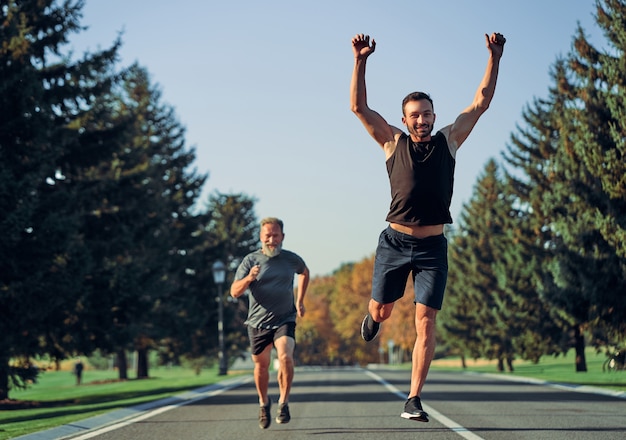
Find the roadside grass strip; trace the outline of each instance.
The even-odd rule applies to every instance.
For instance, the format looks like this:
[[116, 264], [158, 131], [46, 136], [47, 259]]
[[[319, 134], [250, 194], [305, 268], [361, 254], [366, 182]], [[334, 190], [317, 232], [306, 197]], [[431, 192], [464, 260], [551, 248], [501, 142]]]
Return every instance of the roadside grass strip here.
[[[47, 430], [14, 438], [14, 440], [46, 440], [70, 438], [74, 440], [86, 440], [101, 434], [106, 433], [165, 412], [206, 398], [215, 396], [234, 388], [253, 381], [253, 376], [243, 376], [230, 379], [170, 397], [127, 408], [116, 410], [111, 412]], [[75, 436], [83, 432], [83, 435]]]

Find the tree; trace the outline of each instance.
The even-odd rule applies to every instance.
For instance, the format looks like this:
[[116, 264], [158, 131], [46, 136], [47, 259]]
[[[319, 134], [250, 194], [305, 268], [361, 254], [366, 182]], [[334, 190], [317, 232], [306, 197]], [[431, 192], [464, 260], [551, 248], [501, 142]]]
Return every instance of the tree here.
[[580, 27], [574, 40], [574, 49], [567, 59], [568, 74], [558, 78], [558, 92], [567, 98], [567, 104], [559, 115], [562, 125], [568, 128], [557, 157], [560, 175], [574, 183], [574, 194], [566, 194], [560, 185], [544, 211], [554, 215], [554, 227], [566, 246], [566, 263], [553, 268], [555, 281], [581, 286], [581, 298], [589, 304], [589, 325], [596, 335], [599, 329], [604, 335], [597, 343], [604, 344], [622, 340], [626, 335], [626, 298], [618, 293], [626, 290], [626, 166], [625, 162], [626, 142], [624, 135], [626, 127], [626, 75], [623, 68], [626, 58], [626, 2], [619, 0], [597, 1], [596, 21], [605, 34], [607, 48], [601, 51], [591, 45]]
[[[23, 385], [30, 369], [30, 358], [48, 353], [63, 356], [71, 348], [68, 324], [86, 271], [89, 267], [89, 259], [78, 233], [79, 215], [70, 207], [74, 189], [64, 176], [63, 158], [78, 134], [72, 127], [72, 122], [82, 115], [95, 99], [109, 88], [112, 80], [108, 72], [116, 56], [118, 44], [114, 44], [110, 49], [86, 55], [79, 61], [71, 62], [60, 53], [70, 34], [80, 30], [79, 21], [83, 1], [66, 0], [60, 5], [54, 0], [33, 2], [16, 0], [2, 3], [0, 10], [3, 24], [0, 30], [0, 106], [3, 112], [0, 122], [0, 257], [0, 330], [3, 335], [0, 345], [0, 399], [7, 398], [10, 387]], [[21, 360], [19, 365], [9, 366], [9, 359]]]
[[[514, 356], [513, 340], [519, 333], [520, 322], [515, 319], [510, 297], [505, 294], [493, 268], [501, 261], [503, 249], [507, 246], [502, 243], [505, 236], [503, 227], [510, 212], [510, 202], [503, 191], [497, 165], [494, 160], [490, 160], [475, 187], [471, 202], [465, 206], [461, 216], [459, 232], [454, 238], [455, 251], [450, 254], [456, 259], [451, 261], [452, 271], [459, 271], [453, 278], [461, 281], [464, 287], [456, 293], [472, 298], [473, 308], [467, 311], [476, 321], [476, 325], [468, 327], [466, 321], [462, 328], [467, 334], [478, 339], [480, 346], [474, 346], [474, 350], [478, 349], [481, 355], [489, 359], [498, 359], [499, 369], [503, 371], [505, 360], [511, 370]], [[456, 305], [468, 303], [458, 301]], [[460, 287], [457, 283], [456, 290]]]
[[332, 294], [331, 301], [330, 316], [336, 331], [342, 343], [340, 350], [340, 357], [343, 363], [350, 364], [358, 363], [365, 364], [378, 361], [378, 350], [381, 339], [377, 338], [374, 344], [365, 344], [362, 339], [358, 330], [362, 320], [367, 310], [367, 305], [371, 295], [371, 278], [373, 270], [374, 256], [353, 264], [344, 264], [334, 273], [335, 283], [335, 288]]
[[[167, 326], [171, 331], [169, 336], [161, 341], [161, 358], [177, 361], [182, 355], [196, 365], [198, 370], [206, 361], [207, 357], [216, 358], [218, 352], [217, 325], [217, 300], [224, 301], [224, 329], [228, 359], [248, 348], [248, 336], [243, 324], [247, 311], [245, 299], [234, 302], [230, 300], [228, 289], [237, 266], [243, 257], [258, 247], [258, 224], [254, 208], [255, 199], [242, 194], [223, 194], [215, 191], [209, 198], [203, 211], [197, 213], [186, 222], [176, 252], [180, 280], [172, 298], [164, 305], [163, 314]], [[222, 291], [222, 296], [218, 298], [218, 290], [213, 281], [212, 266], [217, 259], [227, 264], [227, 275]]]
[[479, 308], [474, 298], [467, 294], [465, 281], [469, 262], [464, 255], [466, 251], [463, 238], [457, 238], [456, 230], [447, 236], [450, 244], [448, 250], [449, 270], [443, 306], [437, 317], [437, 330], [438, 338], [450, 352], [461, 355], [461, 365], [466, 368], [466, 357], [476, 359], [480, 357], [481, 345], [478, 333], [481, 323], [475, 316]]
[[624, 290], [625, 261], [623, 254], [624, 213], [626, 209], [624, 193], [624, 75], [620, 67], [624, 62], [624, 25], [626, 6], [622, 1], [598, 2], [597, 20], [609, 39], [610, 50], [601, 52], [589, 45], [580, 27], [574, 42], [575, 51], [565, 59], [558, 60], [552, 73], [554, 84], [548, 99], [534, 102], [535, 106], [524, 113], [529, 128], [513, 139], [514, 145], [509, 148], [507, 160], [526, 176], [516, 180], [520, 202], [528, 214], [529, 225], [536, 239], [528, 241], [528, 246], [544, 249], [543, 273], [536, 285], [541, 295], [572, 329], [576, 354], [576, 371], [587, 371], [584, 355], [585, 334], [594, 336], [594, 345], [599, 346], [624, 339], [626, 300], [618, 293]]
[[297, 348], [295, 355], [298, 363], [307, 365], [341, 365], [346, 361], [341, 355], [342, 341], [335, 330], [335, 326], [330, 316], [331, 300], [335, 280], [333, 276], [313, 278], [309, 284], [305, 299], [306, 313], [304, 317], [297, 322], [296, 333]]
[[169, 329], [154, 318], [161, 316], [159, 309], [178, 291], [178, 281], [181, 274], [175, 267], [176, 253], [186, 221], [193, 218], [192, 209], [206, 178], [188, 169], [195, 159], [194, 149], [186, 149], [183, 126], [176, 120], [172, 107], [162, 104], [160, 91], [152, 85], [146, 69], [133, 65], [123, 73], [122, 79], [102, 107], [114, 109], [101, 119], [116, 127], [121, 127], [121, 142], [110, 138], [103, 141], [116, 145], [111, 154], [93, 167], [79, 170], [75, 178], [81, 185], [81, 204], [85, 217], [83, 234], [97, 264], [91, 273], [82, 300], [89, 305], [81, 316], [83, 332], [93, 335], [96, 343], [90, 348], [114, 350], [118, 355], [118, 367], [121, 378], [126, 378], [125, 354], [130, 348], [138, 353], [138, 378], [148, 377], [147, 351], [158, 346], [156, 341], [167, 336]]

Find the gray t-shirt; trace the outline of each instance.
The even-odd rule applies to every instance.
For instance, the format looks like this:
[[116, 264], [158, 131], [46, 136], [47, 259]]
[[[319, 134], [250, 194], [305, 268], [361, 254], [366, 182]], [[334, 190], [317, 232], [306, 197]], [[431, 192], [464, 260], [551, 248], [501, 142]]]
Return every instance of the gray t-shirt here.
[[294, 253], [284, 249], [276, 256], [271, 258], [264, 255], [260, 249], [245, 256], [238, 268], [235, 275], [235, 281], [245, 278], [253, 266], [260, 265], [260, 271], [257, 279], [249, 285], [249, 304], [248, 317], [245, 324], [255, 328], [276, 328], [288, 322], [296, 322], [296, 312], [294, 300], [294, 275], [303, 273], [306, 267], [305, 263], [301, 257]]

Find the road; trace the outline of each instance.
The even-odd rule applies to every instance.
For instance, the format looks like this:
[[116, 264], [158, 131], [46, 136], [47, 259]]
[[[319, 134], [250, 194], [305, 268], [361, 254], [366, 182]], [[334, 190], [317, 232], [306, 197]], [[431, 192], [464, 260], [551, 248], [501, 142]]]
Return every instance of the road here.
[[[507, 380], [490, 375], [431, 372], [422, 397], [431, 419], [429, 423], [414, 422], [400, 418], [409, 385], [409, 372], [387, 369], [368, 370], [358, 368], [336, 369], [299, 368], [296, 372], [290, 403], [292, 419], [289, 424], [279, 425], [273, 420], [268, 430], [258, 428], [258, 402], [252, 378], [247, 376], [242, 382], [231, 382], [223, 389], [211, 389], [194, 397], [176, 401], [120, 423], [73, 436], [74, 440], [94, 439], [99, 440], [190, 440], [194, 439], [241, 440], [270, 438], [275, 439], [364, 439], [403, 439], [427, 435], [430, 440], [453, 440], [562, 439], [573, 440], [584, 439], [605, 440], [626, 438], [626, 399], [534, 383]], [[278, 388], [273, 374], [270, 390], [273, 400], [277, 400]], [[277, 406], [273, 404], [273, 418]]]

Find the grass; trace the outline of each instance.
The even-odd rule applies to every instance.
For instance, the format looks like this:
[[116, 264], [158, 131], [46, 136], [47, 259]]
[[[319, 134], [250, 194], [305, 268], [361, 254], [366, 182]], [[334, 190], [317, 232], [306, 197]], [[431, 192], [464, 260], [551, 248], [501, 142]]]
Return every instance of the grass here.
[[[205, 370], [198, 376], [191, 369], [175, 368], [155, 368], [150, 370], [151, 378], [143, 380], [116, 381], [116, 371], [85, 370], [83, 377], [83, 385], [76, 386], [74, 376], [68, 371], [47, 371], [41, 377], [39, 383], [26, 390], [13, 390], [10, 397], [16, 401], [22, 401], [29, 404], [29, 408], [19, 409], [16, 404], [13, 409], [0, 409], [0, 440], [4, 440], [74, 422], [111, 411], [160, 399], [214, 383], [223, 378], [217, 375], [217, 369]], [[555, 358], [543, 358], [539, 364], [521, 361], [514, 361], [515, 372], [497, 374], [534, 378], [551, 382], [587, 385], [609, 390], [626, 391], [626, 371], [608, 373], [602, 372], [602, 365], [607, 357], [589, 350], [587, 354], [588, 373], [575, 373], [573, 353]], [[467, 368], [463, 370], [459, 359], [447, 358], [432, 362], [432, 370], [449, 371], [465, 371], [485, 373], [497, 373], [495, 361], [467, 361]], [[394, 366], [409, 369], [410, 365]], [[231, 372], [229, 377], [237, 374]]]
[[[224, 378], [217, 375], [217, 369], [205, 370], [198, 376], [191, 369], [177, 368], [155, 368], [150, 371], [151, 378], [142, 380], [117, 381], [117, 371], [107, 371], [87, 370], [83, 372], [83, 384], [77, 387], [74, 376], [68, 371], [47, 371], [42, 374], [38, 383], [27, 390], [11, 390], [10, 395], [13, 404], [3, 406], [12, 408], [0, 410], [0, 440], [8, 439], [78, 421], [114, 410], [157, 400], [217, 382]], [[25, 405], [18, 405], [21, 401]]]
[[[543, 357], [538, 365], [525, 361], [513, 361], [514, 372], [497, 373], [495, 361], [467, 361], [467, 367], [464, 371], [484, 373], [490, 373], [513, 376], [533, 378], [554, 383], [570, 384], [591, 386], [609, 390], [626, 392], [626, 370], [614, 372], [603, 372], [602, 367], [607, 357], [602, 353], [597, 354], [592, 350], [587, 350], [586, 355], [587, 372], [576, 372], [573, 351], [564, 356], [554, 357]], [[431, 369], [458, 371], [462, 371], [460, 359], [441, 359], [433, 362]]]

